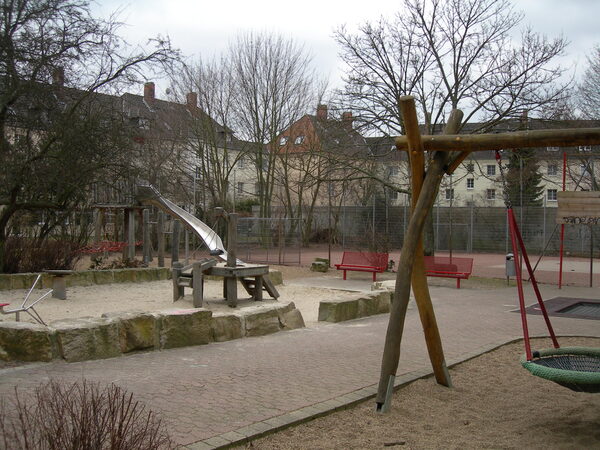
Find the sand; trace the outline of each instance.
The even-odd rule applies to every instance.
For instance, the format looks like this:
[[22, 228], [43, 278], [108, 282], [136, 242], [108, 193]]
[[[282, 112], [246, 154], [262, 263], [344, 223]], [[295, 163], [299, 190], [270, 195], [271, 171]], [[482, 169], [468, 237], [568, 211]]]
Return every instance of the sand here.
[[[172, 284], [171, 280], [140, 283], [125, 283], [101, 285], [68, 287], [67, 292], [67, 300], [63, 300], [47, 297], [34, 307], [47, 324], [57, 320], [84, 317], [98, 317], [107, 312], [126, 311], [156, 311], [193, 308], [192, 289], [185, 289], [185, 297], [173, 303]], [[356, 294], [344, 291], [334, 291], [327, 289], [285, 285], [286, 280], [311, 276], [311, 272], [306, 268], [299, 267], [271, 266], [275, 270], [281, 270], [285, 284], [276, 287], [281, 295], [278, 301], [285, 302], [292, 301], [301, 312], [307, 325], [317, 322], [319, 301], [333, 297], [341, 299], [354, 297]], [[202, 306], [215, 312], [231, 312], [222, 296], [222, 281], [206, 281], [205, 286], [205, 301]], [[25, 289], [0, 291], [0, 300], [11, 304], [10, 308], [21, 304], [26, 293]], [[237, 309], [256, 305], [240, 284], [238, 287], [239, 300]], [[14, 314], [0, 316], [0, 322], [14, 320]], [[263, 304], [267, 305], [276, 302], [265, 293]], [[47, 290], [35, 290], [32, 295], [32, 300], [38, 297]], [[27, 314], [21, 313], [21, 320], [34, 322]]]
[[[390, 448], [413, 449], [600, 449], [600, 394], [577, 393], [553, 383], [533, 376], [519, 365], [518, 361], [523, 349], [522, 341], [501, 348], [454, 367], [450, 372], [455, 387], [450, 389], [437, 385], [431, 377], [419, 380], [395, 392], [390, 414], [381, 415], [374, 412], [374, 400], [369, 400], [352, 408], [329, 415], [247, 444], [246, 448], [265, 450], [274, 449], [367, 449]], [[562, 338], [561, 345], [600, 346], [600, 339]]]

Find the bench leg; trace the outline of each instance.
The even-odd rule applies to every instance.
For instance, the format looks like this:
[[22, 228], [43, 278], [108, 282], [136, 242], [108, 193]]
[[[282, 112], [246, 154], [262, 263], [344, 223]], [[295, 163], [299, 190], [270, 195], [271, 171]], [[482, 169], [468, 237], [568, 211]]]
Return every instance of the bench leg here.
[[346, 280], [346, 270], [343, 270], [343, 280]]
[[376, 272], [373, 272], [372, 277], [372, 281], [375, 282], [376, 282]]
[[457, 278], [457, 289], [460, 289], [460, 278]]

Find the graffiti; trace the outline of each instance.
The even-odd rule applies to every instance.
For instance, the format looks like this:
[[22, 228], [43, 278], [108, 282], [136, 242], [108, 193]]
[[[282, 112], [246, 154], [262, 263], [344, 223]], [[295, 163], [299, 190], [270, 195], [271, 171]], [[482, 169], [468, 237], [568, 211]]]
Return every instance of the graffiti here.
[[600, 217], [586, 217], [568, 216], [564, 216], [560, 218], [562, 219], [562, 223], [569, 224], [577, 224], [592, 225], [596, 225], [600, 224]]

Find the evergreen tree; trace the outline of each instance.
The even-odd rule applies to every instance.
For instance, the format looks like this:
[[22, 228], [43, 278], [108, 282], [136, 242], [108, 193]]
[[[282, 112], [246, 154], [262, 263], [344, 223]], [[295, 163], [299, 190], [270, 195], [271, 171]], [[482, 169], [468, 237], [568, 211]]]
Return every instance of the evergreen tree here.
[[519, 206], [541, 206], [544, 189], [541, 185], [542, 176], [539, 172], [539, 166], [534, 149], [514, 149], [510, 154], [508, 161], [506, 177], [508, 194], [511, 203], [514, 207]]

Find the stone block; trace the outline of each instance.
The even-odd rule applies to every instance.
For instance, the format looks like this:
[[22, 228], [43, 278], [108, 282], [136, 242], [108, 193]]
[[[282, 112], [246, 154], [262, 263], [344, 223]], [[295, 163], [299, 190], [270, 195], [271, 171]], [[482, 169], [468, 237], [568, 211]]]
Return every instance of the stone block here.
[[138, 282], [143, 282], [156, 281], [156, 276], [153, 270], [154, 269], [139, 268], [141, 269], [131, 269], [132, 271], [135, 275], [135, 281]]
[[281, 325], [284, 330], [289, 330], [301, 328], [305, 328], [305, 323], [302, 316], [301, 312], [297, 309], [293, 309], [293, 310], [283, 313], [282, 317], [280, 317], [280, 321]]
[[37, 274], [27, 273], [20, 274], [13, 274], [11, 277], [11, 289], [30, 289], [37, 276]]
[[117, 323], [118, 327], [120, 348], [122, 353], [126, 353], [134, 351], [150, 349], [154, 348], [156, 339], [156, 317], [150, 313], [139, 311], [127, 311], [125, 312], [118, 312], [101, 314], [103, 318], [111, 319]]
[[111, 270], [99, 270], [93, 272], [94, 282], [99, 285], [105, 284], [109, 284], [113, 283], [113, 271]]
[[157, 280], [166, 280], [171, 279], [171, 272], [169, 268], [163, 267], [161, 268], [157, 268], [155, 269], [157, 273]]
[[260, 336], [274, 333], [280, 331], [280, 324], [278, 311], [275, 308], [266, 306], [256, 306], [254, 307], [245, 308], [240, 312], [243, 314], [245, 325], [245, 336]]
[[280, 271], [274, 270], [270, 270], [268, 276], [271, 281], [274, 285], [282, 285], [283, 283], [283, 279], [282, 272]]
[[0, 290], [10, 290], [12, 287], [12, 275], [10, 274], [0, 274]]
[[211, 336], [211, 320], [212, 312], [202, 308], [164, 311], [154, 314], [158, 322], [157, 332], [158, 344], [161, 349], [208, 344]]
[[382, 314], [390, 312], [391, 304], [391, 300], [393, 293], [389, 291], [382, 291], [377, 294], [377, 314]]
[[305, 325], [301, 312], [297, 310], [293, 302], [286, 302], [288, 303], [281, 302], [272, 306], [277, 312], [280, 324], [280, 329], [290, 330], [291, 329], [301, 328], [305, 327]]
[[0, 359], [10, 361], [14, 360], [21, 361], [50, 361], [56, 355], [56, 351], [53, 342], [52, 332], [44, 325], [25, 322], [2, 322], [0, 325]]
[[220, 342], [242, 338], [243, 334], [243, 322], [241, 316], [233, 314], [217, 313], [212, 315], [211, 324], [211, 340], [215, 342]]
[[358, 299], [358, 306], [357, 317], [366, 317], [371, 316], [377, 314], [379, 303], [379, 299], [377, 294], [368, 294]]
[[322, 262], [328, 265], [329, 267], [330, 261], [330, 260], [326, 258], [316, 257], [315, 258], [315, 262]]
[[118, 356], [121, 354], [119, 342], [119, 337], [118, 326], [116, 322], [105, 318], [98, 318], [84, 317], [86, 318], [68, 319], [52, 322], [49, 327], [56, 332], [56, 336], [60, 353], [63, 358], [69, 362], [108, 358]]
[[88, 286], [96, 284], [95, 271], [87, 270], [89, 271], [83, 271], [75, 272], [65, 278], [67, 286]]
[[136, 282], [136, 273], [131, 269], [116, 269], [112, 271], [113, 275], [114, 283], [129, 283]]
[[358, 314], [358, 299], [350, 299], [348, 300], [325, 300], [320, 302], [318, 318], [319, 321], [338, 322], [355, 319]]

